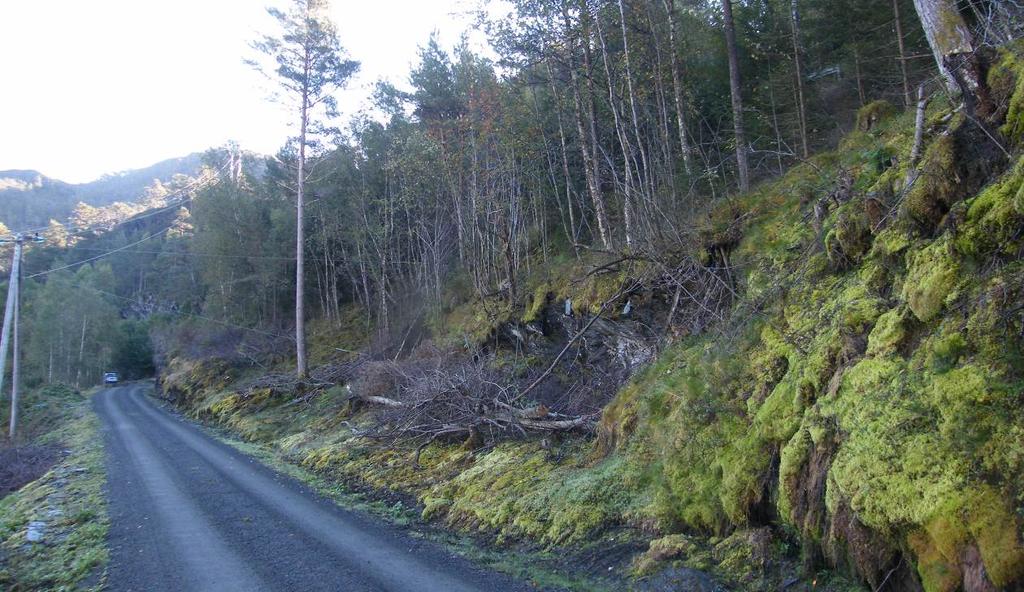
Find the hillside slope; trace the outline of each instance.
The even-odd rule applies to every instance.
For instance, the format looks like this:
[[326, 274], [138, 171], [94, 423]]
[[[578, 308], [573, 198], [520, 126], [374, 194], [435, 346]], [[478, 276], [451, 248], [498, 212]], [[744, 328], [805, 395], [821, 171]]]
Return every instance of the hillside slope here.
[[0, 170], [0, 221], [11, 229], [44, 227], [52, 218], [62, 222], [69, 217], [80, 202], [95, 207], [108, 206], [117, 202], [135, 202], [145, 197], [145, 189], [157, 180], [166, 184], [176, 175], [196, 176], [201, 165], [201, 154], [195, 153], [184, 157], [169, 159], [144, 168], [107, 175], [88, 183], [72, 184], [48, 177], [36, 171], [28, 170]]
[[[862, 109], [856, 130], [833, 152], [817, 155], [779, 179], [716, 207], [702, 224], [700, 247], [688, 255], [706, 266], [730, 269], [730, 306], [720, 309], [696, 298], [689, 304], [721, 319], [662, 348], [662, 322], [677, 309], [648, 264], [598, 258], [536, 272], [514, 302], [497, 297], [453, 306], [432, 324], [432, 347], [388, 354], [396, 366], [338, 362], [334, 346], [353, 351], [370, 344], [359, 312], [353, 309], [349, 333], [318, 335], [323, 365], [312, 384], [297, 386], [238, 359], [203, 359], [183, 335], [163, 352], [162, 390], [191, 414], [226, 425], [249, 439], [272, 444], [290, 459], [338, 479], [415, 496], [425, 518], [488, 534], [498, 541], [528, 540], [547, 547], [641, 550], [629, 566], [635, 576], [691, 568], [713, 573], [726, 584], [743, 589], [775, 589], [796, 576], [830, 590], [859, 585], [880, 589], [970, 590], [1020, 589], [1024, 576], [1021, 517], [1024, 497], [1023, 405], [1024, 291], [1024, 159], [1020, 155], [1024, 118], [1024, 68], [1011, 50], [988, 74], [996, 102], [1010, 107], [982, 122], [935, 100], [926, 113], [924, 153], [918, 165], [912, 163], [914, 116], [878, 102]], [[570, 346], [560, 304], [567, 298], [575, 304], [577, 328], [598, 313], [600, 336], [578, 349], [587, 369], [633, 378], [616, 392], [616, 379], [604, 383], [603, 411], [594, 436], [553, 434], [402, 441], [401, 434], [384, 437], [378, 427], [398, 420], [369, 403], [370, 395], [400, 396], [402, 381], [419, 364], [438, 369], [470, 356], [504, 372], [546, 367], [553, 354]], [[540, 392], [534, 402], [550, 418]], [[483, 380], [457, 388], [486, 388]], [[659, 350], [652, 364], [642, 352]]]

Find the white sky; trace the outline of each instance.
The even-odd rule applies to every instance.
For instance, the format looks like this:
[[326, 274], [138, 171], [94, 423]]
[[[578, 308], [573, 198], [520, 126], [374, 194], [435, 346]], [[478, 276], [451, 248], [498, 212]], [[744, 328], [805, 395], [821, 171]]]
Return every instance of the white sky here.
[[[0, 169], [29, 168], [68, 182], [86, 182], [106, 173], [141, 167], [234, 140], [245, 149], [273, 154], [290, 133], [282, 106], [267, 101], [267, 83], [241, 61], [253, 55], [247, 44], [261, 32], [273, 32], [273, 22], [264, 10], [268, 4], [281, 5], [283, 0], [1, 0], [0, 5]], [[419, 48], [436, 28], [444, 45], [451, 48], [471, 25], [475, 0], [334, 0], [332, 11], [342, 42], [352, 58], [362, 62], [362, 69], [338, 103], [345, 118], [366, 105], [373, 82], [382, 77], [404, 86]], [[481, 33], [471, 35], [475, 46], [483, 44]]]

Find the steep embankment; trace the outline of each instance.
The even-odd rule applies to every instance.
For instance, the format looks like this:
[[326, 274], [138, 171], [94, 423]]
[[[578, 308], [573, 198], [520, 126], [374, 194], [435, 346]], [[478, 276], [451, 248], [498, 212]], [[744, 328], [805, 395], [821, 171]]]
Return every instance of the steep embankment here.
[[[254, 440], [271, 442], [296, 461], [335, 477], [412, 494], [423, 504], [423, 515], [457, 527], [493, 533], [498, 540], [524, 538], [543, 544], [608, 547], [621, 544], [620, 526], [636, 527], [626, 539], [651, 544], [632, 566], [641, 575], [668, 565], [708, 570], [742, 588], [773, 588], [800, 571], [809, 578], [825, 567], [850, 575], [873, 589], [984, 590], [1020, 586], [1024, 572], [1020, 513], [1024, 500], [1023, 311], [1024, 283], [1024, 160], [1019, 154], [1024, 127], [1024, 69], [1016, 55], [1007, 50], [988, 75], [998, 112], [971, 117], [937, 100], [927, 109], [924, 148], [919, 164], [912, 163], [914, 118], [879, 102], [862, 109], [857, 128], [833, 153], [819, 155], [777, 180], [715, 209], [703, 228], [700, 260], [726, 262], [734, 269], [736, 297], [727, 317], [702, 334], [680, 338], [630, 381], [604, 409], [595, 440], [577, 437], [511, 440], [487, 445], [430, 443], [418, 456], [364, 437], [369, 416], [338, 387], [305, 399], [251, 381], [252, 372], [172, 357], [163, 378], [163, 388], [194, 414], [221, 422]], [[439, 326], [456, 333], [495, 338], [511, 327], [545, 333], [537, 321], [538, 306], [572, 296], [585, 313], [613, 290], [587, 282], [534, 282], [536, 296], [517, 303], [496, 303], [485, 318], [457, 308]], [[665, 293], [635, 298], [651, 319], [665, 318]], [[636, 321], [619, 317], [606, 349], [615, 352]], [[842, 580], [824, 578], [817, 585], [842, 588]], [[627, 339], [640, 352], [647, 342]]]

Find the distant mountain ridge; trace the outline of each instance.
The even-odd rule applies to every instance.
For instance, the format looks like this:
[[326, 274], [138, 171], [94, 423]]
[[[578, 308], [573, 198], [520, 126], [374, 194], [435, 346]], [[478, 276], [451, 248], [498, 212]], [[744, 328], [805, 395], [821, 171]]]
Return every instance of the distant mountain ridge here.
[[167, 183], [176, 175], [195, 176], [199, 171], [202, 163], [200, 153], [193, 153], [186, 156], [164, 160], [148, 167], [109, 174], [91, 182], [79, 184], [72, 184], [49, 177], [38, 171], [20, 169], [0, 170], [0, 221], [11, 230], [42, 227], [52, 219], [62, 221], [69, 217], [80, 202], [99, 208], [118, 202], [132, 203], [145, 197], [145, 189], [156, 181]]

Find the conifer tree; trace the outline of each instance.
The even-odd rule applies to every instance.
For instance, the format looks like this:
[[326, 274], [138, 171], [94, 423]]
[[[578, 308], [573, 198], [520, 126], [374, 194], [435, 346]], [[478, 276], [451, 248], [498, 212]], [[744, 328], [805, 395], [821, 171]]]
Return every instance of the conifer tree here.
[[273, 60], [273, 66], [252, 60], [247, 62], [276, 80], [294, 112], [299, 129], [296, 141], [297, 156], [295, 166], [296, 222], [296, 253], [295, 334], [298, 378], [304, 379], [309, 371], [306, 357], [304, 295], [304, 188], [308, 178], [307, 149], [316, 147], [315, 137], [329, 131], [324, 121], [337, 115], [337, 104], [333, 92], [343, 87], [359, 66], [358, 62], [348, 59], [339, 39], [335, 25], [329, 18], [327, 0], [293, 0], [287, 11], [268, 7], [268, 12], [278, 23], [280, 30], [276, 35], [265, 35], [251, 44], [256, 51]]

